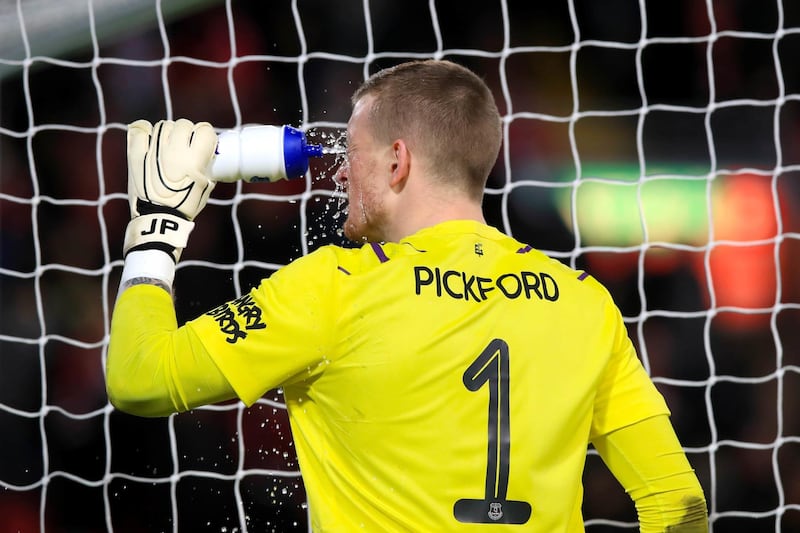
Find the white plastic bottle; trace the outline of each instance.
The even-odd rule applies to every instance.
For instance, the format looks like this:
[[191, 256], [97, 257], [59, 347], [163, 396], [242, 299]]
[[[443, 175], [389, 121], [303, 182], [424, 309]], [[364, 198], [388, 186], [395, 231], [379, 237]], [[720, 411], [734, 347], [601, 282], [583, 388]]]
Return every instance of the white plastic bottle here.
[[309, 158], [321, 156], [323, 152], [321, 145], [308, 144], [304, 132], [289, 126], [261, 125], [244, 127], [240, 130], [232, 130], [219, 133], [215, 159], [212, 161], [211, 178], [219, 182], [234, 182], [240, 180], [249, 182], [268, 181], [272, 182], [284, 179], [295, 179], [303, 177], [309, 168]]

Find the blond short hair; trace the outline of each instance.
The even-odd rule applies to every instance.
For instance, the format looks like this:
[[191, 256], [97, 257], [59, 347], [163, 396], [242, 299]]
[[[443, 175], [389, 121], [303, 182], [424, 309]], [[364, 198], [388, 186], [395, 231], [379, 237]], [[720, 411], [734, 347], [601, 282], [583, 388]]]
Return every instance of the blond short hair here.
[[353, 105], [367, 95], [374, 98], [368, 121], [372, 134], [378, 141], [390, 143], [401, 137], [411, 149], [427, 158], [434, 178], [462, 189], [474, 198], [481, 198], [489, 175], [497, 159], [502, 139], [501, 119], [492, 93], [484, 81], [470, 70], [453, 62], [442, 60], [426, 60], [403, 63], [380, 71], [372, 75], [357, 89], [352, 98]]

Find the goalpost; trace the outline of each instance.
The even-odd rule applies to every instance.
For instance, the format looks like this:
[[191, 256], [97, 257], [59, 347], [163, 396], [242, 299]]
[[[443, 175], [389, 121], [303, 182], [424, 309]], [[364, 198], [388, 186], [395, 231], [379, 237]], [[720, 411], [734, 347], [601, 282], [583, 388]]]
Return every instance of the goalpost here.
[[[125, 125], [139, 118], [208, 120], [221, 130], [252, 124], [290, 125], [303, 129], [312, 141], [330, 146], [337, 143], [349, 114], [349, 95], [366, 76], [382, 67], [415, 58], [448, 58], [473, 68], [494, 90], [504, 122], [504, 145], [485, 194], [486, 217], [492, 224], [573, 267], [584, 268], [611, 289], [643, 361], [671, 408], [676, 428], [707, 495], [712, 532], [800, 530], [800, 174], [800, 6], [779, 0], [733, 2], [687, 1], [493, 0], [470, 5], [447, 1], [185, 0], [18, 0], [0, 5], [0, 468], [0, 531], [307, 531], [306, 501], [280, 390], [273, 391], [249, 409], [238, 403], [215, 405], [165, 419], [139, 419], [113, 411], [105, 395], [103, 373], [110, 316], [122, 267], [121, 247], [128, 211], [126, 190]], [[314, 160], [307, 178], [293, 182], [219, 184], [198, 222], [175, 278], [179, 320], [188, 319], [238, 295], [287, 262], [327, 243], [341, 244], [341, 202], [330, 179], [336, 158]], [[584, 515], [589, 533], [633, 531], [637, 527], [631, 503], [591, 449], [587, 453]]]

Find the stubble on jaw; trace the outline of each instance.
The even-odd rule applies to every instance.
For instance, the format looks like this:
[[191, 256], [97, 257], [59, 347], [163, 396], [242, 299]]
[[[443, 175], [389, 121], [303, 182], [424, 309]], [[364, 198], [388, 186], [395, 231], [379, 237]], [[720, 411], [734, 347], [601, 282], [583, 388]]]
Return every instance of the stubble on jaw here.
[[366, 190], [363, 186], [358, 188], [357, 195], [348, 194], [347, 216], [343, 225], [344, 234], [350, 240], [357, 243], [376, 242], [383, 242], [383, 228], [386, 217], [382, 199], [376, 190]]

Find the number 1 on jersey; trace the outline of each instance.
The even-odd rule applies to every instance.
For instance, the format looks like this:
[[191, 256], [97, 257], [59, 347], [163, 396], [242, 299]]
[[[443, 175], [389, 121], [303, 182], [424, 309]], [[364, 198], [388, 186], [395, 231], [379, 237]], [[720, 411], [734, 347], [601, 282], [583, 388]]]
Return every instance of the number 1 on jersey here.
[[531, 505], [526, 501], [506, 500], [510, 463], [510, 451], [509, 350], [507, 343], [500, 339], [493, 339], [467, 369], [463, 375], [463, 383], [468, 390], [476, 392], [486, 383], [489, 389], [487, 464], [485, 484], [485, 494], [483, 499], [459, 499], [454, 505], [454, 516], [458, 521], [468, 523], [490, 523], [525, 524], [531, 516]]

